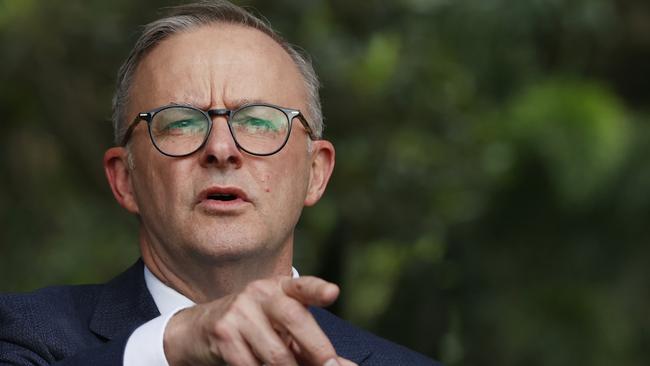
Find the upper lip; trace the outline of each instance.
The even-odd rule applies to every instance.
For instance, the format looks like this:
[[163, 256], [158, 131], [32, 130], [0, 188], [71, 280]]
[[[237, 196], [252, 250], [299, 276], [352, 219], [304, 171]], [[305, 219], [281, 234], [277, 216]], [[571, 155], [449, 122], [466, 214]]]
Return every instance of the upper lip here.
[[214, 186], [206, 189], [201, 192], [198, 199], [199, 202], [210, 199], [214, 196], [223, 195], [228, 195], [235, 196], [235, 199], [240, 199], [245, 201], [250, 202], [245, 192], [241, 189], [237, 187], [228, 187]]

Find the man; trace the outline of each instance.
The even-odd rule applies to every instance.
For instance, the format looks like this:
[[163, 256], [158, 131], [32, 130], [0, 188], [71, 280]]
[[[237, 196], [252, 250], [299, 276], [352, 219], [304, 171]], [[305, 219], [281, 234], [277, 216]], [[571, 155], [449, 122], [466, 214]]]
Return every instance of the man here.
[[105, 171], [114, 196], [120, 205], [139, 218], [141, 261], [106, 285], [46, 288], [31, 294], [16, 294], [0, 296], [0, 365], [327, 365], [431, 365], [434, 361], [360, 330], [317, 307], [331, 304], [338, 295], [338, 287], [321, 279], [298, 275], [292, 267], [293, 233], [303, 207], [315, 204], [324, 192], [334, 166], [334, 147], [323, 139], [317, 81], [310, 63], [261, 21], [226, 1], [214, 1], [178, 7], [167, 17], [148, 25], [119, 73], [114, 106], [114, 123], [117, 145], [104, 154]]

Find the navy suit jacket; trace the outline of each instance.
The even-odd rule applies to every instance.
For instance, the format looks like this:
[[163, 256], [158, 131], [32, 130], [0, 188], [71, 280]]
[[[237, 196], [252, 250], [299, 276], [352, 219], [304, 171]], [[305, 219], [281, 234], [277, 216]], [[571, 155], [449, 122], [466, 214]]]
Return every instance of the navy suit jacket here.
[[[145, 284], [143, 272], [143, 263], [139, 261], [125, 272], [106, 284], [50, 287], [30, 293], [0, 295], [0, 365], [81, 365], [85, 366], [122, 365], [124, 350], [128, 337], [137, 327], [160, 314]], [[338, 354], [361, 365], [439, 365], [428, 358], [355, 327], [323, 309], [309, 308], [313, 315], [334, 346]]]

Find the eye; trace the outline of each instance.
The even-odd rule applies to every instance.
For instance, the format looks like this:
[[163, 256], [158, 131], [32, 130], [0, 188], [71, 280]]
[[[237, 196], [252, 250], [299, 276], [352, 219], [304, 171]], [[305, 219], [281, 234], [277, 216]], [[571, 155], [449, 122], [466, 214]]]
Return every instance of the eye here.
[[277, 132], [279, 129], [278, 125], [272, 121], [267, 119], [259, 118], [252, 116], [242, 116], [232, 121], [233, 127], [244, 130], [251, 133], [273, 132]]
[[195, 118], [189, 118], [185, 119], [182, 119], [170, 121], [164, 124], [158, 131], [162, 134], [188, 134], [200, 132], [204, 132], [206, 125], [203, 120]]
[[190, 119], [184, 119], [186, 120], [182, 120], [174, 121], [168, 124], [165, 128], [168, 129], [182, 129], [187, 128], [193, 126], [196, 122]]

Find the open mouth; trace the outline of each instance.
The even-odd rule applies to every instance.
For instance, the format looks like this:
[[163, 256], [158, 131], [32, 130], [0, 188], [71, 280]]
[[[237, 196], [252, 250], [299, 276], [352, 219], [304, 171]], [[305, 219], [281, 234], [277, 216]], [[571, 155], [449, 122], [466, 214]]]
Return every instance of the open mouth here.
[[199, 194], [197, 203], [204, 201], [211, 202], [233, 203], [241, 202], [239, 203], [249, 202], [246, 193], [238, 187], [225, 187], [213, 186], [203, 191]]
[[235, 200], [239, 197], [238, 196], [234, 194], [220, 193], [214, 193], [216, 194], [211, 194], [206, 197], [210, 200], [223, 201], [231, 201]]

